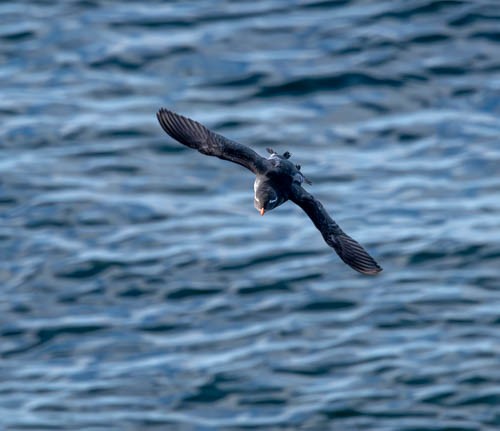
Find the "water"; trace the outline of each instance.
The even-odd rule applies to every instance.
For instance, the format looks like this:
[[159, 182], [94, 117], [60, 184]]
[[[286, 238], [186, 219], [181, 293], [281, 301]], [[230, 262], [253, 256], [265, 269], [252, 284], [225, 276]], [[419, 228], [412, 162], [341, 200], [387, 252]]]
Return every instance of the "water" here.
[[[410, 1], [110, 2], [93, 0], [58, 2], [1, 2], [0, 17], [0, 430], [76, 430], [249, 430], [496, 430], [500, 428], [499, 270], [500, 266], [500, 16], [497, 1]], [[155, 120], [155, 112], [161, 105], [186, 114], [264, 154], [266, 145], [290, 153], [313, 183], [308, 189], [323, 202], [343, 229], [363, 244], [385, 269], [379, 277], [363, 277], [341, 263], [300, 209], [289, 203], [261, 218], [253, 206], [251, 174], [237, 166], [198, 154], [167, 138]]]

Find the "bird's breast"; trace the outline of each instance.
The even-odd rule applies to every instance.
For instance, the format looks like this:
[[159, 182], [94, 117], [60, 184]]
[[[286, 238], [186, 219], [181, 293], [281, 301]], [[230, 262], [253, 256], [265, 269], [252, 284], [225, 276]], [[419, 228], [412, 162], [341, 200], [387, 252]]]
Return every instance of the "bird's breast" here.
[[257, 190], [262, 183], [262, 180], [261, 179], [257, 177], [254, 182], [254, 192], [255, 194]]

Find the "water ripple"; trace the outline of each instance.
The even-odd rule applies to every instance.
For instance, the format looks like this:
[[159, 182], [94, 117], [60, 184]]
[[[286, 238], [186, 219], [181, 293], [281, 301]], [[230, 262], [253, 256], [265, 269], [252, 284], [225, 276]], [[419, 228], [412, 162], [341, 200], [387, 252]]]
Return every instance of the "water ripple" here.
[[[94, 0], [66, 2], [4, 2], [0, 4], [0, 120], [0, 281], [0, 429], [107, 429], [242, 430], [246, 429], [461, 430], [496, 430], [500, 427], [498, 357], [500, 237], [499, 118], [498, 6], [490, 0], [402, 0], [392, 1], [332, 0], [237, 2], [114, 3]], [[289, 203], [261, 218], [252, 206], [252, 175], [236, 166], [198, 154], [166, 138], [153, 115], [161, 105], [175, 109], [264, 154], [267, 146], [290, 152], [314, 183], [310, 188], [344, 229], [369, 249], [385, 269], [378, 278], [364, 278], [348, 269], [327, 246], [303, 212]]]

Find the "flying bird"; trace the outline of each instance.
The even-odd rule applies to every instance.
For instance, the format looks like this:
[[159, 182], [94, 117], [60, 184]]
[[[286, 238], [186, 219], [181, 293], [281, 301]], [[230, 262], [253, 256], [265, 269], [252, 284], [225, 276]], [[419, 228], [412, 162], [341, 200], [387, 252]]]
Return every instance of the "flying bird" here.
[[336, 222], [330, 217], [321, 203], [302, 187], [303, 182], [311, 184], [301, 171], [300, 166], [290, 162], [290, 152], [280, 155], [270, 148], [266, 149], [270, 154], [269, 158], [264, 158], [248, 147], [227, 138], [210, 130], [198, 122], [161, 107], [157, 114], [157, 118], [164, 131], [171, 137], [180, 143], [191, 148], [198, 150], [200, 153], [236, 163], [253, 172], [256, 176], [254, 184], [254, 207], [263, 215], [289, 200], [301, 207], [321, 233], [326, 243], [335, 250], [341, 259], [352, 268], [360, 273], [373, 275], [383, 270], [375, 260], [369, 255], [359, 243], [342, 231]]

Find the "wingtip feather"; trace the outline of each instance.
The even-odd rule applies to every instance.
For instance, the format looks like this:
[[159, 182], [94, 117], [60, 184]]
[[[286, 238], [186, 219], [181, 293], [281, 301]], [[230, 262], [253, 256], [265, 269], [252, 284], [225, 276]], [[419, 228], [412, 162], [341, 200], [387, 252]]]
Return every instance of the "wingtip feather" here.
[[207, 139], [209, 132], [205, 127], [195, 121], [167, 109], [162, 107], [158, 110], [156, 115], [161, 127], [168, 135], [182, 144], [195, 149], [200, 150], [200, 143], [203, 142]]
[[335, 240], [337, 247], [335, 247], [340, 257], [345, 263], [358, 272], [368, 275], [375, 275], [381, 272], [383, 269], [368, 253], [357, 241], [345, 234], [335, 236]]

